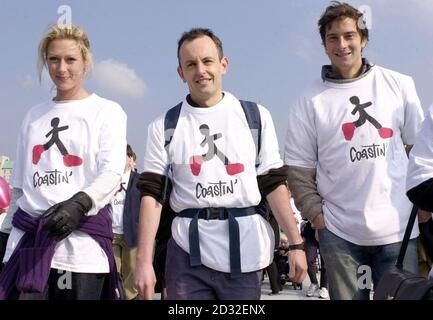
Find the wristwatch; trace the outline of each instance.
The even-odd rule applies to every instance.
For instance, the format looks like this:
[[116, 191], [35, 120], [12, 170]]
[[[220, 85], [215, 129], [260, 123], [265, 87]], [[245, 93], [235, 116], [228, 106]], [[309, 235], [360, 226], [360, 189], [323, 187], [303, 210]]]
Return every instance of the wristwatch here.
[[304, 250], [305, 252], [304, 243], [303, 241], [302, 243], [291, 245], [288, 246], [288, 251], [295, 250]]

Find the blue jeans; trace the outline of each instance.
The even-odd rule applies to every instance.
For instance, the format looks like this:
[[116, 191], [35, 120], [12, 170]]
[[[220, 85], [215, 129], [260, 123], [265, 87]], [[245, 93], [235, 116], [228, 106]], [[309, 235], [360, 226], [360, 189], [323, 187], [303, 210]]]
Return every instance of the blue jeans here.
[[[320, 252], [326, 264], [329, 284], [329, 291], [331, 300], [369, 300], [371, 281], [375, 287], [385, 271], [386, 271], [395, 264], [400, 250], [401, 242], [384, 245], [374, 246], [363, 246], [354, 244], [337, 236], [325, 228], [319, 231], [319, 238]], [[418, 259], [416, 239], [410, 239], [403, 264], [405, 269], [416, 274], [418, 273]]]

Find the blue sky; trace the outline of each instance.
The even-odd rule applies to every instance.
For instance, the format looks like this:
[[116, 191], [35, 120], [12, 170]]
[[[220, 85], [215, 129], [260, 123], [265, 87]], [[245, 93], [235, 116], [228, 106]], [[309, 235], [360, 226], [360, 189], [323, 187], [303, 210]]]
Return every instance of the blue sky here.
[[[128, 116], [128, 139], [137, 153], [139, 170], [142, 160], [148, 124], [167, 109], [176, 104], [187, 94], [187, 88], [177, 75], [176, 43], [182, 32], [193, 27], [209, 27], [222, 39], [225, 53], [230, 62], [228, 74], [224, 77], [223, 88], [241, 98], [260, 102], [270, 110], [273, 116], [281, 149], [284, 143], [288, 110], [302, 90], [320, 75], [321, 65], [328, 63], [317, 29], [317, 20], [330, 1], [316, 0], [220, 0], [216, 1], [200, 0], [115, 0], [62, 1], [0, 0], [0, 29], [2, 35], [0, 85], [0, 153], [14, 158], [17, 135], [24, 115], [30, 107], [52, 97], [54, 92], [47, 76], [39, 83], [36, 69], [37, 45], [49, 24], [57, 21], [61, 15], [57, 12], [60, 5], [69, 5], [72, 11], [72, 22], [83, 26], [89, 33], [96, 69], [85, 85], [89, 90], [121, 104]], [[433, 103], [433, 0], [366, 0], [348, 2], [355, 6], [368, 6], [371, 13], [370, 41], [364, 53], [365, 57], [377, 64], [413, 76], [424, 109]]]

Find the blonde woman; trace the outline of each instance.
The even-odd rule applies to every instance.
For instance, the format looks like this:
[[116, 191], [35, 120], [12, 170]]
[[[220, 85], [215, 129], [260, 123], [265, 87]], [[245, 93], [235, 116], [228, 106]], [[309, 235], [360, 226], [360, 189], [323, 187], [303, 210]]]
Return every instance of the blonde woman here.
[[112, 237], [111, 221], [106, 206], [118, 187], [124, 167], [126, 143], [126, 115], [117, 103], [102, 98], [84, 88], [84, 78], [92, 69], [92, 58], [89, 41], [85, 31], [80, 27], [54, 25], [39, 43], [39, 77], [45, 67], [56, 89], [56, 95], [47, 101], [31, 108], [23, 122], [17, 145], [16, 165], [10, 182], [13, 188], [13, 201], [6, 220], [1, 227], [2, 232], [10, 233], [4, 258], [5, 266], [0, 276], [0, 299], [118, 299], [121, 293], [111, 245]]

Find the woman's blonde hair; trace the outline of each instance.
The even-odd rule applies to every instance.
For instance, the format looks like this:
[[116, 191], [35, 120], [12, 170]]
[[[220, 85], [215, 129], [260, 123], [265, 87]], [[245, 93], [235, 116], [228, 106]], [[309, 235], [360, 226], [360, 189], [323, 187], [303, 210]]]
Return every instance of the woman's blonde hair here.
[[47, 50], [50, 44], [53, 40], [66, 39], [75, 40], [81, 52], [83, 59], [85, 67], [85, 73], [89, 73], [93, 69], [93, 65], [92, 56], [90, 49], [90, 45], [87, 34], [83, 28], [79, 26], [71, 25], [63, 25], [55, 24], [50, 27], [50, 31], [42, 38], [39, 44], [38, 51], [38, 66], [39, 80], [41, 80], [43, 68], [47, 66]]

